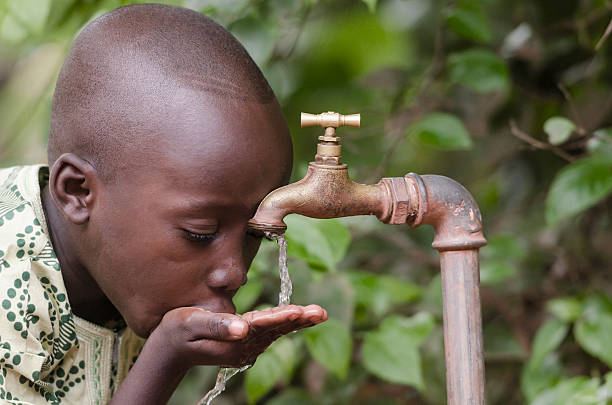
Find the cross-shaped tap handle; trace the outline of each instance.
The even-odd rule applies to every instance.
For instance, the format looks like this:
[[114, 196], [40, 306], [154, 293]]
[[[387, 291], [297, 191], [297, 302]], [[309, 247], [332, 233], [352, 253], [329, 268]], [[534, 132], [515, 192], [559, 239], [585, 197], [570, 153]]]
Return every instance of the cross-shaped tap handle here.
[[343, 115], [335, 112], [328, 111], [320, 114], [312, 114], [301, 112], [301, 127], [312, 126], [320, 126], [326, 128], [337, 128], [341, 126], [347, 126], [360, 127], [360, 114]]

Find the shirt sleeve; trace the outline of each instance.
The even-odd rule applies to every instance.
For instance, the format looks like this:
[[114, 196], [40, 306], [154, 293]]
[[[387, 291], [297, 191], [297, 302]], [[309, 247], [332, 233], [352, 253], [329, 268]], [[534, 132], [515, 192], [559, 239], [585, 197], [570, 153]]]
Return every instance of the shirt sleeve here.
[[48, 392], [48, 384], [42, 380], [52, 367], [53, 359], [53, 322], [49, 315], [50, 302], [45, 299], [48, 295], [37, 277], [31, 275], [31, 257], [23, 252], [34, 245], [23, 228], [28, 225], [16, 221], [5, 221], [0, 228], [0, 403], [21, 404], [42, 404], [53, 403], [54, 392]]

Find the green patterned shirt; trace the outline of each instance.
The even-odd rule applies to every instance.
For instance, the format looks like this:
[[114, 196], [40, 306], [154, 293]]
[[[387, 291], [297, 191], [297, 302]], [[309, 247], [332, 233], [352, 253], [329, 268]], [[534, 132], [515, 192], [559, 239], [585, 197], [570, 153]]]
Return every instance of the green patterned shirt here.
[[59, 264], [49, 238], [39, 191], [48, 180], [48, 168], [44, 165], [0, 168], [0, 404], [105, 404], [109, 401], [117, 386], [126, 375], [141, 349], [144, 341], [127, 328], [117, 333], [79, 318], [72, 313]]

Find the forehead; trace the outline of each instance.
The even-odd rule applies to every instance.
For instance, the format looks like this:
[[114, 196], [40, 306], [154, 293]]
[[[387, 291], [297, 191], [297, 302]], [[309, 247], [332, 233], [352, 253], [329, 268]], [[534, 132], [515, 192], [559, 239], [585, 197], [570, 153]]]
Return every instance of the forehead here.
[[171, 105], [157, 129], [159, 136], [155, 137], [155, 157], [151, 166], [157, 180], [157, 188], [178, 198], [215, 200], [222, 204], [239, 203], [250, 208], [258, 203], [269, 191], [282, 185], [287, 181], [291, 168], [291, 147], [287, 127], [277, 104], [259, 104], [238, 99], [221, 98], [215, 99], [203, 98], [201, 94], [189, 94], [194, 91], [186, 91], [179, 101]]

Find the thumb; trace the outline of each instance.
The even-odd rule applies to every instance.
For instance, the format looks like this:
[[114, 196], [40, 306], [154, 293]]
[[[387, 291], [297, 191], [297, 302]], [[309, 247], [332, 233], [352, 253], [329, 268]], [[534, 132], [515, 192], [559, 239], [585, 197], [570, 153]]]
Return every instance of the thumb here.
[[225, 313], [216, 313], [204, 310], [200, 310], [194, 312], [189, 318], [186, 326], [190, 331], [190, 340], [196, 340], [205, 339], [225, 341], [230, 340], [238, 340], [244, 338], [247, 334], [249, 327], [248, 323], [239, 316]]

